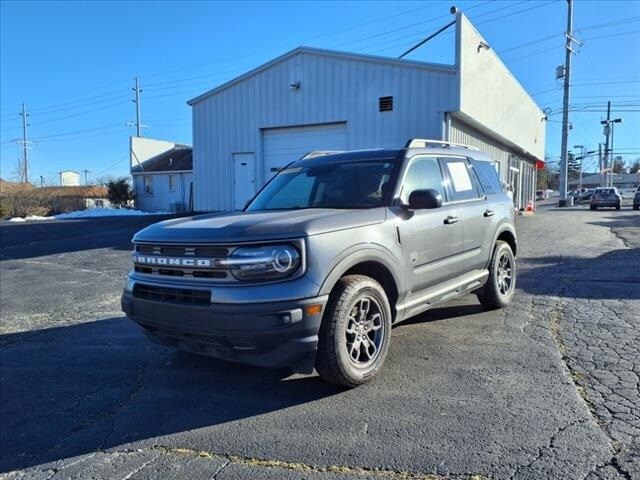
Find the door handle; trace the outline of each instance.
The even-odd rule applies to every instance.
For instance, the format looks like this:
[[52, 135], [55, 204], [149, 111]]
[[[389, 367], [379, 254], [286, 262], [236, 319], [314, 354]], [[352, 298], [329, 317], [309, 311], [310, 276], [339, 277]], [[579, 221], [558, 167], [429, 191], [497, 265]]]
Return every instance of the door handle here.
[[459, 217], [451, 216], [449, 216], [444, 219], [444, 223], [447, 224], [455, 224], [455, 223], [459, 222]]
[[496, 213], [492, 210], [488, 209], [484, 211], [484, 217], [490, 217], [494, 215]]

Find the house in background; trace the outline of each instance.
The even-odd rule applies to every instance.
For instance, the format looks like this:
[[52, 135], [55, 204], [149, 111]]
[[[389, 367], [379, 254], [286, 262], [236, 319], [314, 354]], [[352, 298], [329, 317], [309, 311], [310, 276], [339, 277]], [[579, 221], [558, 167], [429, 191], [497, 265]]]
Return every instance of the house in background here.
[[130, 143], [131, 171], [135, 194], [135, 207], [140, 210], [147, 211], [161, 211], [180, 212], [191, 211], [193, 204], [193, 173], [192, 150], [190, 146], [171, 142], [139, 137], [131, 137]]

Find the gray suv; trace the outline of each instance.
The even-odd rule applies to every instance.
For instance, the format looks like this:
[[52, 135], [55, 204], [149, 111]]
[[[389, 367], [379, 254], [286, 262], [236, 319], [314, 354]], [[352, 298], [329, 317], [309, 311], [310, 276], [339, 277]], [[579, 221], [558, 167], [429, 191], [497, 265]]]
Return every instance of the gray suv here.
[[382, 367], [390, 345], [392, 326], [462, 294], [473, 292], [484, 306], [491, 309], [507, 306], [514, 293], [516, 277], [516, 237], [512, 199], [505, 193], [490, 157], [470, 147], [414, 138], [403, 148], [310, 154], [284, 168], [263, 187], [240, 213], [202, 215], [159, 222], [134, 235], [133, 265], [122, 298], [122, 309], [154, 341], [190, 352], [263, 367], [289, 367], [298, 372], [310, 373], [315, 368], [323, 379], [349, 388], [369, 381]]

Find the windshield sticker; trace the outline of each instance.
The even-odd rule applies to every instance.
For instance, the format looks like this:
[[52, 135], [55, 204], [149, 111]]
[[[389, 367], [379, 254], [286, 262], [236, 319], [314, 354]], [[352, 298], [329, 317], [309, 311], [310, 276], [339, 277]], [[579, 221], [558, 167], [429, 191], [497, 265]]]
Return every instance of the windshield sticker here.
[[449, 162], [447, 166], [451, 176], [454, 186], [456, 192], [460, 192], [472, 190], [472, 185], [471, 180], [469, 176], [467, 168], [463, 162]]

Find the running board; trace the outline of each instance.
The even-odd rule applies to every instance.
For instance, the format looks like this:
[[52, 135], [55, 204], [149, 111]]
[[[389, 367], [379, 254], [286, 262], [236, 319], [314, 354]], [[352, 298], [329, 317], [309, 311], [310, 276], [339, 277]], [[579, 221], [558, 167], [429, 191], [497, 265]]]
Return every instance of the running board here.
[[489, 270], [475, 270], [462, 276], [431, 288], [426, 291], [418, 297], [414, 298], [407, 302], [397, 305], [396, 310], [397, 310], [396, 323], [408, 319], [429, 309], [438, 304], [472, 291], [484, 285], [489, 274]]

